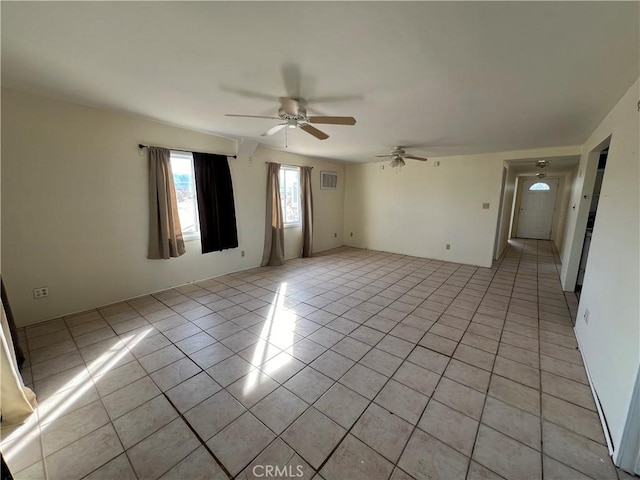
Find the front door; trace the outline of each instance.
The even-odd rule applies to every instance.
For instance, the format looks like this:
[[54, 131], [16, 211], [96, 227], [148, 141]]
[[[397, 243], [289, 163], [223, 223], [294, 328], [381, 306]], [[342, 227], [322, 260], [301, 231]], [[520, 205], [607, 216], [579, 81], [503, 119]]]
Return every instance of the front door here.
[[558, 183], [558, 179], [544, 179], [533, 178], [524, 180], [521, 202], [520, 214], [518, 222], [517, 236], [521, 238], [528, 238], [548, 240], [550, 237]]

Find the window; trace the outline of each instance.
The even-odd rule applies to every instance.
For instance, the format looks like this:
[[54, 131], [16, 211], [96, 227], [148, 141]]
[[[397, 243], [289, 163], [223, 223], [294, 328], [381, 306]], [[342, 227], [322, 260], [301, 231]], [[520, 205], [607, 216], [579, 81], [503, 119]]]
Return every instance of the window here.
[[298, 167], [281, 166], [280, 171], [280, 193], [285, 227], [301, 226], [301, 207], [300, 184], [300, 171]]
[[188, 152], [183, 152], [171, 151], [171, 163], [176, 194], [180, 223], [184, 239], [189, 240], [200, 238], [199, 228], [194, 169], [193, 164], [193, 155]]
[[528, 189], [531, 191], [546, 191], [550, 190], [550, 189], [549, 185], [543, 182], [538, 182], [534, 184]]

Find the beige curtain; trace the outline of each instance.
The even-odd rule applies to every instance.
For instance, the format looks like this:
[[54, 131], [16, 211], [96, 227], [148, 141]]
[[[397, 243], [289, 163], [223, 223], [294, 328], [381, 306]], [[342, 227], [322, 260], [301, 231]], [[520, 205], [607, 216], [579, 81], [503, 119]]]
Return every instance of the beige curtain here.
[[301, 194], [302, 196], [302, 231], [303, 241], [301, 253], [301, 257], [306, 258], [312, 256], [313, 240], [313, 201], [311, 175], [313, 167], [300, 167]]
[[284, 226], [279, 181], [280, 165], [275, 163], [267, 162], [268, 169], [267, 178], [266, 213], [265, 238], [264, 251], [261, 266], [278, 266], [284, 264]]
[[153, 259], [168, 259], [172, 257], [179, 257], [185, 253], [185, 247], [178, 214], [177, 201], [171, 166], [169, 149], [154, 147], [148, 147], [149, 160], [150, 200], [150, 224], [148, 258]]
[[29, 388], [24, 386], [23, 381], [18, 369], [14, 347], [8, 322], [5, 313], [4, 306], [2, 303], [0, 338], [0, 412], [2, 419], [2, 427], [24, 422], [34, 410], [37, 405], [35, 394]]

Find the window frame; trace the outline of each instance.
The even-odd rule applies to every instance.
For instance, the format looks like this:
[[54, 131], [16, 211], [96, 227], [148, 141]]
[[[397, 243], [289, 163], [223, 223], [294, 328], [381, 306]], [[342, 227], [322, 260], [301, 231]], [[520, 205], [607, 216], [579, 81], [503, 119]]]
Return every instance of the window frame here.
[[[185, 241], [192, 241], [201, 239], [198, 210], [197, 193], [195, 179], [195, 174], [193, 154], [189, 152], [171, 150], [170, 155], [174, 184], [174, 190], [175, 188], [175, 176], [173, 160], [190, 160], [191, 172], [191, 187], [194, 195], [193, 202], [195, 225], [195, 230], [184, 231], [182, 224], [182, 220], [180, 217], [180, 212], [178, 211], [183, 239]], [[177, 196], [177, 188], [176, 190], [176, 198]]]
[[[298, 228], [302, 226], [302, 211], [301, 213], [302, 206], [301, 183], [301, 172], [299, 166], [281, 165], [280, 170], [280, 185], [281, 189], [280, 194], [284, 228]], [[299, 217], [298, 221], [290, 222], [286, 222], [286, 184], [286, 171], [296, 172], [298, 179], [298, 195]], [[284, 188], [284, 198], [282, 194]]]

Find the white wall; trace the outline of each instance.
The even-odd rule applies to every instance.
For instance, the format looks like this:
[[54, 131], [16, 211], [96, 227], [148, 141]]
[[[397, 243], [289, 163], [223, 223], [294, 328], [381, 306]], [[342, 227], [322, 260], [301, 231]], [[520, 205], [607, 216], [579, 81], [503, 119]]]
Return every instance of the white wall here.
[[[384, 164], [347, 165], [347, 189], [345, 197], [345, 245], [489, 267], [491, 266], [496, 234], [503, 164], [508, 159], [571, 155], [576, 153], [576, 146], [525, 151], [437, 158], [441, 166], [434, 167], [434, 160], [425, 163], [408, 160], [406, 165], [399, 173]], [[491, 209], [483, 210], [481, 205], [487, 201]], [[446, 243], [451, 245], [451, 250], [445, 250]]]
[[[283, 165], [302, 166], [312, 166], [312, 190], [314, 206], [313, 253], [343, 246], [344, 210], [345, 178], [345, 168], [343, 164], [316, 157], [308, 157], [287, 152], [274, 150], [260, 147], [252, 157], [252, 161], [259, 168], [264, 168], [264, 162], [275, 162]], [[299, 258], [302, 246], [302, 227], [285, 228], [285, 259]], [[320, 190], [320, 171], [332, 171], [338, 173], [338, 182], [336, 190]]]
[[[187, 254], [177, 259], [147, 260], [148, 220], [148, 169], [146, 155], [140, 155], [138, 143], [231, 154], [236, 150], [236, 141], [165, 125], [133, 116], [67, 103], [4, 89], [2, 94], [2, 272], [18, 324], [22, 325], [103, 305], [170, 287], [259, 265], [263, 252], [266, 179], [266, 167], [261, 160], [270, 154], [259, 148], [250, 163], [247, 158], [230, 159], [236, 207], [239, 248], [201, 255], [199, 240], [187, 242]], [[317, 189], [316, 194], [316, 251], [340, 244], [341, 238], [328, 240], [342, 220], [341, 196], [332, 197], [331, 208], [339, 212], [336, 222], [325, 220], [330, 216], [321, 205], [324, 196]], [[47, 285], [51, 296], [38, 300], [32, 299], [32, 288]], [[325, 162], [301, 157], [297, 161], [325, 167]], [[278, 162], [279, 154], [273, 154], [273, 160]], [[331, 230], [330, 234], [324, 231], [325, 224]]]
[[[575, 279], [573, 269], [580, 258], [584, 226], [591, 201], [590, 192], [595, 174], [594, 165], [586, 165], [595, 160], [590, 153], [611, 135], [607, 162], [590, 249], [575, 330], [589, 373], [602, 405], [616, 448], [619, 446], [629, 409], [632, 392], [640, 363], [640, 180], [640, 118], [636, 107], [640, 96], [640, 80], [638, 80], [601, 123], [585, 143], [579, 167], [581, 174], [576, 183], [571, 202], [576, 204], [576, 210], [569, 210], [562, 274], [563, 288], [572, 290]], [[587, 308], [590, 312], [588, 325], [583, 317]]]

